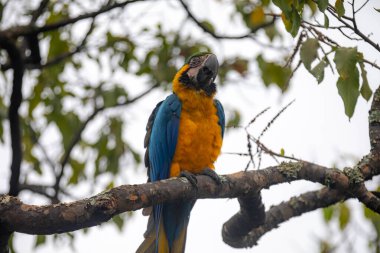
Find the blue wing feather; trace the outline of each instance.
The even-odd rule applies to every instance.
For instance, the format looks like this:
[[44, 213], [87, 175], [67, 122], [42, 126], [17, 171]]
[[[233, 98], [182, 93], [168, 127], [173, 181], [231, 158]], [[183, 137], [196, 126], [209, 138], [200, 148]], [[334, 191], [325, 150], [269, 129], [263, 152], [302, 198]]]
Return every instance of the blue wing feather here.
[[214, 103], [217, 109], [217, 113], [219, 120], [218, 119], [218, 124], [219, 124], [221, 128], [221, 134], [223, 139], [225, 128], [225, 116], [223, 107], [220, 101], [216, 99], [215, 98]]
[[154, 120], [148, 148], [149, 150], [150, 176], [151, 181], [155, 181], [169, 178], [170, 167], [175, 151], [178, 137], [179, 121], [181, 109], [181, 104], [178, 98], [174, 93], [173, 95], [168, 96], [158, 109], [156, 116]]
[[[149, 176], [151, 181], [156, 181], [169, 178], [171, 162], [174, 156], [178, 138], [179, 127], [181, 108], [181, 102], [174, 93], [166, 98], [158, 108], [154, 117], [153, 123], [150, 135], [148, 140], [149, 144], [148, 149], [149, 163], [150, 167]], [[159, 222], [162, 215], [166, 216], [170, 213], [170, 208], [163, 204], [154, 206], [153, 210], [156, 232], [156, 238], [159, 238], [158, 231], [159, 233]], [[156, 240], [156, 252], [158, 247], [158, 240]], [[170, 221], [172, 219], [166, 218], [164, 221], [164, 225], [166, 220]]]

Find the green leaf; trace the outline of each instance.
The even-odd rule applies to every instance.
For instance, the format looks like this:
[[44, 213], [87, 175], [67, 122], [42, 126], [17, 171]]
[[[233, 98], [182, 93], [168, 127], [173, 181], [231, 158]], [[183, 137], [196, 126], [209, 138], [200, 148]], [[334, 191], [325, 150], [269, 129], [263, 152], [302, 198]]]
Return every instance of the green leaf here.
[[203, 26], [207, 29], [213, 33], [215, 32], [215, 28], [212, 23], [206, 20], [205, 20], [201, 22], [202, 26]]
[[[67, 150], [72, 140], [73, 128], [76, 132], [79, 127], [81, 122], [78, 116], [73, 112], [67, 112], [66, 114], [62, 114], [62, 111], [60, 110], [55, 109], [48, 117], [50, 117], [52, 121], [54, 121], [58, 127], [61, 133], [64, 147], [65, 150]], [[59, 108], [62, 106], [60, 104], [56, 106]]]
[[324, 78], [324, 70], [327, 65], [327, 64], [325, 60], [326, 59], [322, 59], [317, 65], [310, 70], [310, 72], [316, 79], [318, 83], [318, 84], [322, 82]]
[[0, 143], [4, 144], [4, 132], [3, 123], [4, 122], [0, 121]]
[[116, 215], [112, 217], [112, 220], [115, 224], [120, 232], [122, 232], [122, 231], [124, 224], [124, 220], [120, 215]]
[[77, 184], [79, 180], [80, 176], [84, 175], [85, 163], [82, 163], [76, 160], [72, 159], [70, 159], [70, 164], [72, 168], [72, 174], [69, 180], [69, 184]]
[[342, 99], [344, 104], [345, 109], [345, 113], [350, 119], [354, 112], [357, 101], [359, 94], [359, 72], [356, 66], [358, 61], [359, 55], [356, 48], [346, 48], [342, 47], [337, 49], [334, 57], [334, 61], [336, 65], [337, 70], [340, 76], [337, 83], [338, 92]]
[[321, 12], [324, 12], [327, 8], [329, 3], [328, 0], [318, 0], [317, 3], [318, 7]]
[[4, 8], [4, 4], [0, 2], [0, 22], [2, 20]]
[[329, 28], [329, 19], [327, 15], [325, 13], [324, 16], [324, 26], [326, 29]]
[[350, 220], [350, 210], [346, 204], [343, 203], [339, 205], [340, 212], [339, 213], [339, 226], [341, 230], [344, 230], [347, 226]]
[[345, 14], [344, 1], [345, 0], [336, 0], [335, 5], [336, 13], [337, 13], [339, 17], [341, 17]]
[[319, 252], [322, 253], [327, 253], [334, 252], [335, 247], [332, 245], [330, 244], [332, 243], [327, 240], [319, 240]]
[[[380, 217], [378, 213], [376, 213], [370, 209], [363, 205], [364, 213], [365, 218], [371, 222], [378, 236], [380, 235]], [[376, 190], [379, 191], [379, 189]]]
[[112, 181], [104, 188], [107, 190], [114, 188], [115, 186], [113, 181]]
[[36, 247], [43, 245], [46, 241], [46, 236], [44, 235], [38, 235], [37, 234], [35, 243], [34, 248], [38, 248]]
[[138, 164], [141, 163], [141, 157], [139, 153], [132, 149], [130, 147], [129, 150], [131, 153], [135, 162]]
[[359, 72], [357, 68], [355, 67], [353, 72], [347, 78], [339, 77], [337, 84], [338, 92], [342, 99], [344, 104], [345, 109], [345, 113], [348, 117], [350, 119], [353, 115], [359, 95]]
[[302, 45], [300, 49], [300, 57], [306, 69], [310, 71], [311, 69], [311, 64], [318, 56], [318, 52], [319, 44], [317, 39], [307, 39]]
[[367, 73], [365, 69], [364, 63], [361, 61], [359, 61], [359, 65], [361, 73], [362, 83], [360, 91], [360, 93], [365, 100], [368, 101], [371, 97], [373, 93], [369, 85], [367, 77]]
[[357, 48], [349, 48], [341, 47], [336, 49], [334, 60], [337, 70], [339, 74], [343, 79], [347, 79], [353, 72], [358, 61], [358, 55]]
[[317, 4], [312, 0], [305, 0], [305, 4], [309, 7], [311, 11], [311, 15], [309, 16], [313, 17], [316, 13], [317, 9], [318, 11]]
[[273, 0], [273, 3], [281, 9], [281, 10], [286, 16], [290, 16], [292, 9], [292, 5], [291, 1], [277, 0]]
[[229, 118], [226, 125], [228, 126], [226, 127], [237, 127], [240, 123], [241, 119], [241, 115], [239, 111], [237, 110], [233, 110], [230, 117]]
[[264, 29], [266, 35], [272, 43], [274, 39], [276, 37], [281, 37], [281, 35], [275, 27], [276, 26], [269, 26]]
[[61, 33], [57, 31], [52, 31], [54, 32], [50, 32], [51, 37], [49, 47], [48, 55], [48, 59], [52, 59], [64, 53], [69, 51], [69, 46], [68, 41], [61, 39]]
[[370, 87], [366, 78], [366, 76], [364, 80], [363, 75], [362, 73], [363, 82], [360, 90], [360, 93], [364, 99], [368, 102], [370, 99], [373, 93]]
[[261, 77], [265, 85], [268, 86], [273, 83], [277, 85], [282, 91], [286, 91], [291, 73], [291, 69], [289, 68], [285, 68], [281, 65], [278, 64], [274, 62], [269, 62], [265, 61], [263, 57], [260, 54], [256, 59], [258, 63], [259, 68], [261, 72]]
[[104, 106], [107, 107], [111, 107], [116, 105], [121, 100], [122, 100], [126, 101], [127, 97], [127, 93], [126, 92], [123, 88], [117, 86], [110, 90], [103, 90], [101, 94], [103, 98]]
[[44, 89], [44, 85], [42, 82], [38, 82], [34, 87], [32, 95], [32, 97], [29, 101], [29, 104], [28, 113], [31, 118], [32, 114], [33, 111], [41, 101], [41, 94]]
[[[301, 22], [301, 18], [300, 13], [302, 16], [302, 10], [303, 4], [298, 5], [298, 1], [286, 1], [280, 0], [276, 1], [274, 0], [273, 3], [277, 5], [282, 11], [282, 13], [281, 17], [287, 31], [294, 37], [297, 35]], [[298, 6], [293, 6], [295, 2]]]
[[251, 28], [254, 28], [264, 23], [265, 21], [265, 17], [264, 8], [261, 6], [257, 6], [257, 7], [253, 9], [249, 16], [249, 24]]
[[228, 73], [235, 71], [241, 76], [245, 77], [248, 72], [248, 68], [249, 60], [238, 57], [233, 57], [235, 58], [228, 58], [223, 61], [220, 65], [219, 72], [219, 78], [220, 84], [222, 84], [223, 85], [226, 79]]
[[328, 223], [331, 221], [334, 213], [334, 206], [328, 206], [330, 207], [323, 208], [323, 217], [325, 222]]
[[284, 156], [285, 155], [285, 151], [284, 148], [281, 148], [280, 153], [281, 156]]
[[290, 32], [293, 37], [295, 37], [298, 33], [299, 28], [301, 23], [301, 19], [300, 15], [296, 9], [294, 8], [293, 7], [291, 23], [292, 24]]
[[14, 247], [14, 243], [15, 245], [13, 238], [14, 240], [14, 233], [12, 233], [8, 242], [9, 248], [9, 252], [12, 253], [16, 253], [16, 251]]

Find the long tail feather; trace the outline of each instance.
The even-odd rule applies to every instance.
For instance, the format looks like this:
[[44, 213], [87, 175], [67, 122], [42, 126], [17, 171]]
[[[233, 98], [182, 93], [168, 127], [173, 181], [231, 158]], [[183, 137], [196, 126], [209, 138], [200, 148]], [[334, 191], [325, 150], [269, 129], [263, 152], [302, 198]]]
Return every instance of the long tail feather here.
[[182, 202], [168, 203], [163, 205], [155, 206], [149, 218], [147, 230], [144, 235], [145, 239], [135, 253], [185, 253], [186, 238], [190, 212], [195, 202], [191, 201], [189, 202]]
[[152, 213], [149, 217], [147, 228], [147, 230], [144, 234], [145, 240], [144, 240], [136, 251], [136, 253], [155, 253], [156, 245], [156, 232], [154, 228], [153, 214]]

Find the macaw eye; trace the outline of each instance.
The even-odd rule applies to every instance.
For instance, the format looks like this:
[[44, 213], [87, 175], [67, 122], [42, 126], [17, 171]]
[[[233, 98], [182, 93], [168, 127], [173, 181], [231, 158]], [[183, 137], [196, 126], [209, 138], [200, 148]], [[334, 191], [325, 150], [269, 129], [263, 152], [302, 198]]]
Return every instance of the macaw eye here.
[[198, 67], [201, 63], [201, 58], [199, 57], [195, 57], [191, 59], [189, 64], [190, 66], [190, 68]]

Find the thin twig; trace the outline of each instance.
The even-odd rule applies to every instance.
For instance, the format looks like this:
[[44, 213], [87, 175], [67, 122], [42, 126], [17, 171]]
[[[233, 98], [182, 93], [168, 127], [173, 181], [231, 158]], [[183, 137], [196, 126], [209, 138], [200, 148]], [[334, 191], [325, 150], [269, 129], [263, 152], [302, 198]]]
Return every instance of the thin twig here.
[[306, 33], [304, 29], [300, 34], [298, 39], [297, 42], [296, 46], [295, 46], [291, 55], [286, 62], [284, 66], [285, 67], [289, 67], [293, 61], [295, 56], [299, 49], [303, 41], [303, 39], [306, 35]]
[[338, 31], [339, 29], [340, 33], [348, 39], [350, 40], [361, 41], [363, 40], [359, 38], [353, 38], [352, 35], [348, 35], [342, 30], [344, 29], [339, 28]]
[[276, 20], [277, 16], [272, 16], [272, 20], [266, 23], [264, 23], [250, 30], [248, 33], [240, 35], [233, 36], [229, 35], [224, 35], [218, 34], [211, 30], [199, 21], [193, 14], [190, 10], [188, 6], [183, 0], [179, 0], [180, 3], [190, 19], [192, 19], [197, 25], [199, 27], [205, 32], [209, 34], [216, 39], [237, 39], [252, 38], [252, 35], [261, 29], [274, 25], [274, 24]]
[[274, 122], [288, 107], [295, 102], [295, 99], [290, 102], [278, 112], [266, 126], [262, 131], [257, 139], [258, 140], [262, 139], [261, 138], [266, 132]]
[[328, 12], [335, 18], [340, 22], [349, 28], [353, 31], [366, 42], [376, 49], [376, 50], [380, 52], [380, 47], [378, 43], [376, 43], [370, 39], [369, 38], [369, 37], [365, 35], [358, 29], [349, 24], [341, 18], [339, 17], [338, 16], [334, 10], [335, 10], [330, 4], [329, 7], [327, 9]]
[[[250, 161], [253, 165], [254, 163], [254, 159], [252, 153], [252, 146], [251, 141], [249, 137], [249, 135], [247, 132], [247, 148], [250, 159]], [[249, 163], [245, 169], [246, 172], [249, 166]]]
[[271, 108], [269, 107], [266, 108], [260, 112], [249, 122], [245, 128], [246, 129], [251, 125], [261, 116]]
[[[251, 136], [253, 139], [253, 140], [260, 148], [262, 150], [269, 155], [275, 157], [284, 158], [296, 161], [302, 162], [303, 160], [299, 158], [292, 156], [283, 155], [272, 150], [265, 146], [263, 143], [256, 139]], [[278, 162], [277, 159], [276, 161]]]
[[[305, 20], [302, 20], [301, 22], [310, 26], [313, 26], [314, 27], [326, 29], [326, 27], [318, 22], [318, 24], [316, 24], [309, 22]], [[348, 27], [342, 26], [329, 26], [328, 29], [333, 29], [346, 28]]]
[[366, 6], [364, 5], [368, 5], [366, 4], [370, 1], [368, 0], [367, 0], [355, 11], [353, 12], [358, 13], [360, 11], [361, 11], [362, 8]]
[[315, 38], [322, 42], [331, 47], [339, 46], [339, 44], [338, 43], [327, 36], [314, 27], [312, 26], [306, 26], [305, 24], [301, 24], [301, 26], [308, 29]]
[[373, 62], [368, 61], [370, 60], [363, 59], [363, 62], [368, 64], [375, 68], [379, 69], [380, 71], [380, 66]]
[[303, 61], [299, 60], [295, 68], [293, 69], [292, 70], [286, 82], [285, 86], [286, 88], [289, 87], [290, 82], [295, 73], [299, 68], [301, 66], [302, 62]]
[[54, 198], [54, 196], [47, 193], [47, 190], [53, 188], [50, 186], [41, 185], [25, 184], [20, 184], [20, 191], [25, 190], [31, 191], [31, 192], [39, 194], [46, 197], [47, 198], [51, 200], [55, 199]]
[[351, 4], [352, 14], [352, 22], [355, 29], [357, 29], [356, 17], [355, 14], [356, 14], [355, 9], [355, 0], [351, 0], [353, 1], [349, 4]]
[[31, 138], [35, 145], [37, 145], [41, 151], [45, 159], [50, 166], [52, 170], [53, 171], [54, 171], [55, 165], [53, 161], [52, 161], [48, 155], [46, 150], [44, 146], [39, 142], [38, 137], [36, 133], [36, 132], [31, 125], [32, 124], [27, 124], [28, 127], [31, 134], [30, 133]]

